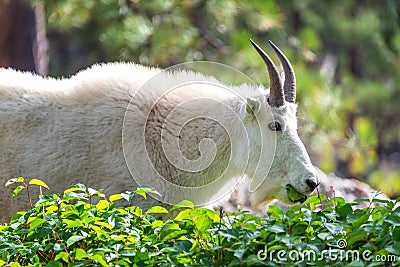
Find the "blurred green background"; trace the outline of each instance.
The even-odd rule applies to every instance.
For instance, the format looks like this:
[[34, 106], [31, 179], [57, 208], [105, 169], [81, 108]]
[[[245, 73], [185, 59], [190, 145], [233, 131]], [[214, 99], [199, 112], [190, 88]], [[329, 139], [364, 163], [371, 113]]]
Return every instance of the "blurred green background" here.
[[182, 1], [166, 0], [49, 0], [44, 2], [47, 33], [49, 44], [49, 73], [55, 76], [67, 76], [95, 62], [110, 61], [132, 61], [146, 65], [165, 67], [186, 61], [206, 60], [224, 63], [244, 72], [255, 81], [268, 87], [268, 78], [263, 64], [247, 39], [252, 38], [264, 47], [271, 53], [266, 41], [272, 40], [284, 51], [294, 66], [297, 76], [299, 112], [299, 132], [315, 164], [326, 172], [333, 172], [342, 177], [353, 177], [366, 182], [392, 197], [400, 196], [400, 78], [398, 74], [400, 69], [400, 4], [397, 0], [374, 1], [362, 0], [332, 1], [304, 0], [300, 1], [258, 0], [250, 1], [228, 0], [186, 0]]

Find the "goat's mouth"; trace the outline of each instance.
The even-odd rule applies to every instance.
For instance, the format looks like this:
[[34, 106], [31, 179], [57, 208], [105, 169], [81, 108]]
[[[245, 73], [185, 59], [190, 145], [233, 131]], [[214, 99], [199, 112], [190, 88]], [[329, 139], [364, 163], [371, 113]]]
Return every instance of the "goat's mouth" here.
[[295, 190], [292, 186], [288, 184], [286, 187], [288, 197], [290, 200], [291, 201], [295, 203], [299, 202], [303, 202], [307, 199], [307, 195], [302, 194]]

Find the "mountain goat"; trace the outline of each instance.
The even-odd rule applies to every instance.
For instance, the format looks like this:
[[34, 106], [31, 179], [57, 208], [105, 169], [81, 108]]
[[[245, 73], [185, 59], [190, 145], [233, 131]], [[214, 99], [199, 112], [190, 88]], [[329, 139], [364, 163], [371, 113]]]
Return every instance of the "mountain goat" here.
[[[164, 71], [129, 63], [114, 63], [95, 65], [67, 79], [44, 78], [33, 74], [9, 69], [0, 69], [0, 191], [0, 222], [8, 219], [14, 212], [26, 208], [27, 201], [20, 198], [10, 200], [10, 189], [4, 187], [5, 182], [12, 177], [38, 178], [47, 183], [53, 192], [61, 192], [68, 187], [79, 182], [95, 188], [104, 188], [106, 194], [115, 193], [133, 189], [139, 184], [152, 186], [162, 194], [156, 200], [170, 204], [186, 198], [198, 205], [208, 204], [236, 177], [246, 176], [252, 179], [251, 200], [254, 205], [261, 205], [275, 198], [289, 205], [301, 201], [318, 186], [318, 178], [307, 153], [297, 134], [295, 74], [290, 63], [281, 51], [270, 42], [273, 49], [282, 63], [285, 78], [283, 85], [275, 66], [266, 53], [257, 45], [251, 42], [266, 64], [270, 79], [270, 92], [261, 87], [245, 84], [238, 86], [228, 86], [211, 77], [187, 70]], [[155, 200], [137, 200], [136, 204], [145, 208], [154, 204]]]

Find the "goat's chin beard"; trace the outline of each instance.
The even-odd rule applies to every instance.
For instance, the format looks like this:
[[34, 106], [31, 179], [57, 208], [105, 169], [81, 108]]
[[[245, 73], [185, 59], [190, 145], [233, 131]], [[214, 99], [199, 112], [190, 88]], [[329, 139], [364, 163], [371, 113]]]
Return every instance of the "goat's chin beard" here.
[[273, 201], [277, 199], [280, 200], [276, 197], [280, 195], [280, 194], [279, 190], [271, 192], [258, 192], [258, 190], [255, 191], [255, 192], [250, 195], [250, 200], [253, 207], [262, 208], [269, 204]]

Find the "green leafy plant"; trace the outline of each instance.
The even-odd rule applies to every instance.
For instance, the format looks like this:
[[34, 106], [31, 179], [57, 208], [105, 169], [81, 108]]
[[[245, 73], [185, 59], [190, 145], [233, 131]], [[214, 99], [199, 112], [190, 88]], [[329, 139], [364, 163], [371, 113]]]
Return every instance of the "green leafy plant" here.
[[[322, 195], [310, 197], [303, 205], [292, 207], [285, 213], [279, 206], [270, 206], [264, 219], [244, 211], [233, 213], [224, 212], [222, 207], [218, 212], [203, 208], [195, 208], [191, 202], [183, 201], [168, 210], [160, 206], [155, 206], [146, 211], [134, 205], [131, 198], [135, 195], [145, 196], [154, 192], [151, 188], [143, 187], [131, 192], [112, 195], [106, 198], [100, 190], [90, 189], [80, 183], [66, 190], [62, 196], [58, 194], [42, 195], [30, 211], [17, 212], [8, 223], [0, 226], [0, 266], [261, 266], [307, 266], [396, 266], [400, 264], [400, 215], [399, 198], [395, 201], [375, 199], [371, 200], [359, 199], [351, 203], [346, 203], [343, 198], [335, 197], [328, 199]], [[21, 183], [27, 189], [33, 184], [44, 186], [42, 182], [35, 181], [24, 184], [23, 178], [8, 182]], [[180, 210], [175, 219], [159, 219], [160, 215]], [[357, 208], [358, 204], [368, 202], [367, 208]], [[17, 189], [13, 194], [21, 193], [22, 189]], [[130, 206], [122, 205], [130, 202]]]
[[42, 181], [38, 179], [33, 179], [26, 183], [23, 177], [17, 177], [19, 178], [14, 178], [9, 180], [5, 185], [5, 186], [9, 186], [16, 183], [20, 185], [15, 188], [12, 193], [12, 197], [13, 197], [17, 196], [24, 188], [27, 192], [27, 194], [31, 209], [33, 207], [32, 200], [31, 196], [30, 198], [30, 194], [29, 187], [32, 185], [36, 185], [49, 189], [49, 187]]

